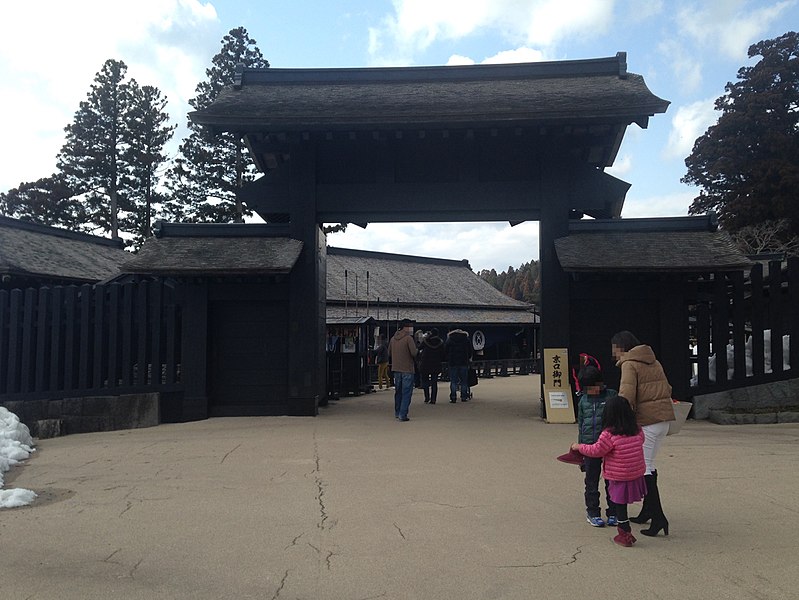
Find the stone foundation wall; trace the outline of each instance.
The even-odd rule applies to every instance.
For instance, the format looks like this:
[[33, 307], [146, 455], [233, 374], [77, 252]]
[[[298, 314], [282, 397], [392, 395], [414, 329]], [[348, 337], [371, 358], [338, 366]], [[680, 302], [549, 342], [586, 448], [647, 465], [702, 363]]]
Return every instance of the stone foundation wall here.
[[14, 413], [30, 428], [32, 437], [46, 438], [78, 433], [85, 433], [147, 427], [158, 425], [160, 421], [160, 398], [157, 392], [111, 396], [99, 396], [68, 398], [52, 400], [48, 399], [4, 402], [2, 406]]
[[799, 379], [786, 380], [698, 396], [693, 398], [693, 417], [697, 419], [707, 419], [718, 424], [740, 424], [765, 423], [799, 422]]

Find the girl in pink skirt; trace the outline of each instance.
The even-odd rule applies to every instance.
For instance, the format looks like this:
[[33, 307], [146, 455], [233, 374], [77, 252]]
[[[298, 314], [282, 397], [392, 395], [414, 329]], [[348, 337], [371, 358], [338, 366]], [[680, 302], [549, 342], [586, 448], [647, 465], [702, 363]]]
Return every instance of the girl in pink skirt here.
[[632, 546], [636, 539], [632, 534], [627, 511], [627, 505], [641, 500], [646, 494], [647, 490], [644, 476], [646, 469], [643, 450], [644, 436], [643, 430], [636, 424], [636, 417], [627, 400], [620, 395], [608, 399], [605, 405], [602, 422], [604, 428], [595, 444], [572, 444], [571, 448], [585, 456], [597, 458], [603, 457], [603, 476], [609, 483], [609, 493], [611, 501], [617, 506], [618, 534], [612, 539], [615, 543], [627, 547]]

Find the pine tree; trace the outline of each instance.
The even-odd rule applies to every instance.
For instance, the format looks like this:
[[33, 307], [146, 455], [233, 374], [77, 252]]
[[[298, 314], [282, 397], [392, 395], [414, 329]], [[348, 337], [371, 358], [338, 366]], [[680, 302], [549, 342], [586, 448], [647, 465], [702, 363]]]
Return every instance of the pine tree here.
[[146, 85], [139, 87], [133, 79], [130, 83], [130, 98], [131, 102], [125, 117], [128, 144], [124, 156], [128, 166], [130, 182], [129, 200], [134, 210], [125, 218], [125, 230], [133, 234], [134, 245], [138, 245], [151, 234], [151, 225], [154, 212], [154, 204], [162, 204], [166, 199], [159, 190], [159, 171], [167, 161], [164, 151], [165, 144], [171, 139], [176, 126], [169, 124], [169, 117], [166, 111], [167, 99], [163, 96], [158, 88]]
[[35, 181], [21, 183], [18, 187], [0, 195], [0, 211], [3, 215], [39, 224], [77, 230], [88, 220], [84, 205], [77, 199], [74, 191], [68, 186], [64, 177], [58, 173]]
[[97, 74], [85, 101], [81, 102], [72, 123], [65, 128], [66, 141], [57, 158], [57, 165], [70, 189], [82, 195], [89, 221], [88, 229], [96, 228], [104, 232], [110, 231], [112, 238], [119, 238], [119, 212], [131, 208], [127, 196], [129, 184], [126, 175], [124, 158], [126, 126], [125, 113], [130, 103], [130, 90], [124, 79], [127, 69], [125, 62], [108, 59]]
[[[239, 135], [231, 133], [212, 135], [208, 130], [189, 121], [188, 126], [190, 133], [181, 144], [176, 164], [170, 172], [168, 185], [172, 194], [170, 201], [166, 203], [165, 210], [169, 219], [193, 222], [242, 222], [244, 216], [250, 214], [236, 197], [236, 191], [246, 182], [255, 178], [256, 171], [252, 160]], [[249, 68], [268, 68], [269, 64], [243, 26], [230, 31], [222, 40], [222, 49], [212, 60], [212, 66], [206, 70], [206, 80], [199, 83], [195, 90], [197, 95], [188, 102], [196, 110], [201, 110], [211, 105], [224, 87], [232, 84], [236, 65], [241, 64]]]
[[718, 212], [719, 220], [726, 229], [734, 231], [768, 221], [788, 220], [789, 225], [782, 234], [783, 241], [799, 235], [799, 204], [796, 199], [799, 186], [799, 33], [789, 32], [781, 36], [752, 45], [748, 53], [750, 58], [761, 57], [755, 65], [739, 68], [737, 82], [726, 84], [726, 94], [716, 100], [715, 108], [722, 113], [717, 122], [696, 140], [692, 153], [685, 161], [688, 171], [681, 181], [703, 188], [688, 210], [692, 215], [713, 210]]

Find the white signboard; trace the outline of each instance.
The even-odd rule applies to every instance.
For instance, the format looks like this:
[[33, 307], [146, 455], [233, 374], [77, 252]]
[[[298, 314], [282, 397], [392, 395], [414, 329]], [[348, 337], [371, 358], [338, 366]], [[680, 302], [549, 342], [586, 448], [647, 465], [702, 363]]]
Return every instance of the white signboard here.
[[472, 339], [473, 349], [479, 351], [484, 349], [485, 345], [485, 338], [483, 332], [478, 330], [473, 333]]

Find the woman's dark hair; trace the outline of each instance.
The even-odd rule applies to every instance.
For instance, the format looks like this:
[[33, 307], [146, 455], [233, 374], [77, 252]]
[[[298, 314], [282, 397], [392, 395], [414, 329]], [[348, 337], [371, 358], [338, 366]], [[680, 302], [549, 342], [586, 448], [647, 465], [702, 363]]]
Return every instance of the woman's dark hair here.
[[625, 330], [614, 334], [611, 340], [611, 344], [616, 346], [624, 352], [626, 352], [641, 344], [635, 335], [630, 332]]
[[627, 436], [635, 435], [638, 431], [638, 427], [635, 414], [632, 409], [627, 399], [621, 396], [613, 396], [606, 401], [602, 418], [603, 427], [610, 430], [612, 434]]

